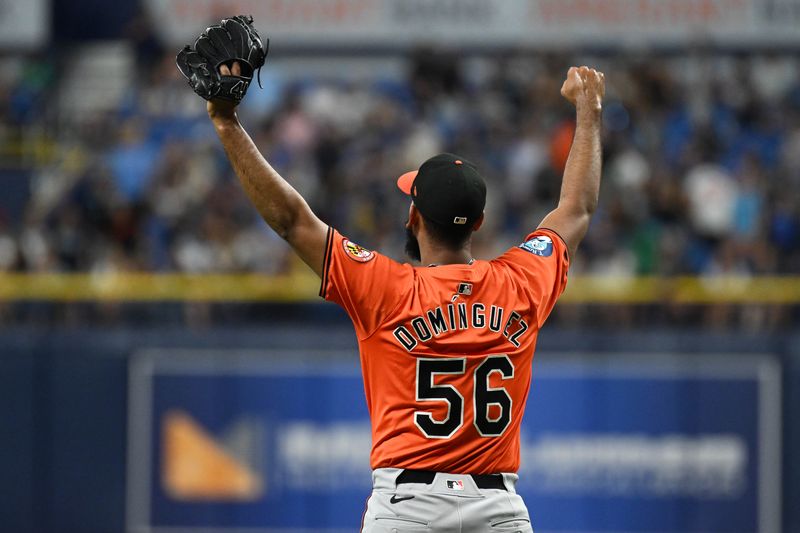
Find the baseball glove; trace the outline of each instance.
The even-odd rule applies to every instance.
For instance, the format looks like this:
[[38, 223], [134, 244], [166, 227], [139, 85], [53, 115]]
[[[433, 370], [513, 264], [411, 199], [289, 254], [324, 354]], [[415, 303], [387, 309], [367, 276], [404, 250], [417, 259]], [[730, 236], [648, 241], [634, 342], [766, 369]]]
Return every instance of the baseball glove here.
[[[206, 100], [221, 99], [232, 101], [238, 104], [245, 95], [255, 73], [264, 63], [268, 50], [268, 39], [266, 49], [253, 23], [253, 17], [240, 15], [221, 20], [221, 24], [208, 27], [196, 40], [194, 47], [187, 45], [177, 55], [176, 62], [179, 69], [194, 91]], [[231, 66], [238, 61], [241, 71], [240, 75], [221, 75], [218, 69], [222, 65]]]

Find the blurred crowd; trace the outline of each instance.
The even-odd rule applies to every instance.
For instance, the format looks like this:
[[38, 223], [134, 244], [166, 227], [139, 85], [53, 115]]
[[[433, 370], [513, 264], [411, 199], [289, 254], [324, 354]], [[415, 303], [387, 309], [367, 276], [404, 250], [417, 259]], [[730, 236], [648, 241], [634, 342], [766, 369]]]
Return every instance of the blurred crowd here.
[[[490, 184], [485, 226], [476, 236], [476, 256], [488, 258], [519, 242], [555, 204], [574, 126], [572, 111], [558, 93], [568, 65], [590, 63], [605, 71], [609, 90], [604, 111], [604, 178], [598, 211], [572, 271], [623, 276], [646, 275], [786, 274], [800, 272], [800, 60], [792, 55], [705, 53], [657, 57], [639, 55], [571, 56], [522, 52], [486, 57], [460, 57], [449, 52], [420, 49], [399, 60], [396, 75], [353, 76], [287, 74], [269, 63], [263, 70], [264, 90], [253, 85], [239, 115], [264, 155], [306, 198], [321, 218], [361, 244], [402, 260], [407, 199], [395, 189], [394, 178], [439, 151], [455, 152], [478, 165]], [[37, 57], [6, 57], [0, 70], [0, 133], [4, 166], [27, 176], [0, 201], [0, 271], [88, 271], [287, 272], [297, 265], [287, 246], [264, 225], [243, 195], [207, 120], [203, 104], [176, 71], [172, 52], [146, 41], [137, 46], [134, 79], [115, 108], [94, 112], [89, 104], [72, 111], [57, 95], [65, 63]], [[15, 158], [14, 142], [33, 138], [43, 148]]]

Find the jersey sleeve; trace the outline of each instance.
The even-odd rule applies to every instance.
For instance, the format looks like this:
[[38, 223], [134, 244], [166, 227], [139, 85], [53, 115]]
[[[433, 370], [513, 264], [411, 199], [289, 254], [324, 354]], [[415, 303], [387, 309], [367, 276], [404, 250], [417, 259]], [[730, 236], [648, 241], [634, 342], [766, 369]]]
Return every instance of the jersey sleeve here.
[[401, 264], [381, 254], [364, 248], [350, 241], [333, 228], [329, 228], [327, 239], [320, 294], [324, 299], [338, 304], [343, 307], [352, 320], [359, 338], [363, 339], [370, 336], [398, 306], [402, 297], [413, 284], [413, 269], [408, 265]]
[[498, 259], [505, 263], [518, 279], [523, 283], [525, 291], [531, 301], [536, 313], [537, 324], [540, 328], [552, 310], [557, 300], [566, 288], [569, 262], [568, 248], [562, 238], [554, 231], [544, 228], [540, 228], [528, 235], [522, 243], [508, 251]]

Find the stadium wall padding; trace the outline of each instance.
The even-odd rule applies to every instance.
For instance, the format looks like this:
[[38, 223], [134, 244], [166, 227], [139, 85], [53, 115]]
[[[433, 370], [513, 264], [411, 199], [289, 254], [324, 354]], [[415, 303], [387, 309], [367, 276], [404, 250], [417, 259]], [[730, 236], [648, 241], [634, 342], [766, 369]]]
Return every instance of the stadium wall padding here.
[[[196, 330], [181, 328], [151, 329], [82, 329], [42, 331], [28, 328], [6, 329], [0, 335], [0, 468], [4, 498], [0, 498], [0, 530], [21, 533], [122, 533], [125, 528], [125, 513], [129, 358], [139, 350], [168, 348], [245, 350], [280, 349], [297, 351], [298, 358], [315, 358], [314, 350], [336, 348], [352, 355], [348, 362], [356, 361], [355, 339], [349, 325], [305, 326], [297, 323], [249, 329], [219, 328]], [[782, 364], [783, 531], [800, 532], [800, 508], [791, 503], [800, 501], [800, 461], [796, 453], [800, 448], [800, 335], [742, 335], [699, 333], [675, 331], [612, 333], [602, 331], [580, 332], [546, 329], [540, 338], [538, 350], [550, 354], [582, 352], [624, 352], [700, 354], [706, 353], [775, 354]]]

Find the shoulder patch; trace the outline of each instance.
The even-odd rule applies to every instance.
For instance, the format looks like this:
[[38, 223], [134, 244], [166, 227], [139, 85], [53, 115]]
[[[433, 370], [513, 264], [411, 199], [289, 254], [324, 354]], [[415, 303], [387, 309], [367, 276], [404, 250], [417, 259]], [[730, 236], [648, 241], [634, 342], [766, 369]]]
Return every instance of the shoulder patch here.
[[519, 247], [535, 255], [546, 257], [550, 256], [553, 251], [553, 243], [551, 238], [543, 235], [539, 235], [519, 245]]
[[365, 263], [371, 260], [375, 257], [375, 253], [360, 246], [344, 238], [343, 243], [343, 247], [346, 254], [349, 258], [355, 261]]

